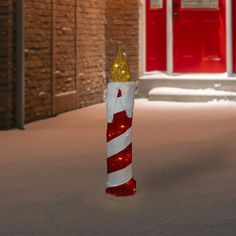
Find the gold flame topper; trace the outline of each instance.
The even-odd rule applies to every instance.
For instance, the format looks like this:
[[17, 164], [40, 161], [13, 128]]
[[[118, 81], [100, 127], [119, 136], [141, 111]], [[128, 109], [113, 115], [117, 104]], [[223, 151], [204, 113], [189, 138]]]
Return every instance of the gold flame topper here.
[[131, 77], [131, 75], [130, 71], [129, 66], [121, 48], [119, 48], [117, 52], [116, 58], [115, 59], [112, 65], [111, 70], [111, 78], [112, 82], [126, 82], [130, 81]]

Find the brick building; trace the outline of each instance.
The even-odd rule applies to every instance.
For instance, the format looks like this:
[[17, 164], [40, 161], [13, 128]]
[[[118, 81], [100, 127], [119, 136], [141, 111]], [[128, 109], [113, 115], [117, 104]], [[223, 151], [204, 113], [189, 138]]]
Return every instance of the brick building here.
[[[19, 127], [24, 123], [52, 116], [63, 112], [101, 102], [104, 98], [105, 85], [109, 77], [110, 67], [118, 46], [121, 45], [126, 53], [133, 79], [138, 81], [138, 91], [140, 96], [149, 96], [150, 99], [184, 101], [208, 101], [214, 99], [229, 99], [236, 100], [236, 43], [236, 0], [118, 0], [114, 1], [108, 0], [0, 0], [0, 129]], [[24, 27], [19, 23], [24, 16]], [[24, 35], [24, 46], [21, 42]]]
[[[43, 0], [39, 1], [31, 0], [0, 0], [0, 129], [5, 129], [23, 126], [23, 123], [45, 118], [67, 111], [104, 101], [104, 90], [109, 73], [109, 69], [118, 45], [122, 45], [127, 54], [133, 73], [134, 78], [138, 79], [138, 45], [136, 45], [139, 35], [139, 15], [138, 0], [121, 0], [117, 1], [93, 0]], [[20, 38], [24, 38], [24, 44], [19, 44]], [[19, 22], [23, 19], [24, 28]], [[22, 74], [26, 75], [22, 80]]]

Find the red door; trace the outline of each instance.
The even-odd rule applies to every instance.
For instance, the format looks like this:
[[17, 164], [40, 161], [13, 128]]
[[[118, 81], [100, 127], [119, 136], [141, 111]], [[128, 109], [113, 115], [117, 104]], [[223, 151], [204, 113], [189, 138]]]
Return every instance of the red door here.
[[233, 17], [233, 70], [234, 74], [236, 71], [236, 0], [233, 0], [233, 5], [232, 7], [233, 11], [233, 15], [232, 13]]
[[147, 0], [146, 3], [146, 70], [149, 71], [156, 71], [154, 70], [165, 71], [166, 69], [166, 0]]
[[174, 72], [209, 72], [213, 73], [226, 72], [226, 41], [225, 4], [226, 0], [206, 0], [202, 1], [190, 0], [173, 0], [173, 24], [174, 52], [173, 58]]

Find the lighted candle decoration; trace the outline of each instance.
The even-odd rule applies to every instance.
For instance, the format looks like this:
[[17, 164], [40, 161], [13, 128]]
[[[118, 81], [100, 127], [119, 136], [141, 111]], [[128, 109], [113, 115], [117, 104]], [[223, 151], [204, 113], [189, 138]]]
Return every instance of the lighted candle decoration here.
[[130, 81], [131, 76], [128, 64], [121, 48], [119, 48], [111, 70], [111, 82], [108, 83], [107, 90], [107, 118], [108, 122], [107, 127], [107, 183], [106, 193], [118, 196], [126, 196], [133, 195], [136, 191], [136, 182], [133, 178], [132, 173], [132, 138], [131, 133], [135, 91], [136, 83]]

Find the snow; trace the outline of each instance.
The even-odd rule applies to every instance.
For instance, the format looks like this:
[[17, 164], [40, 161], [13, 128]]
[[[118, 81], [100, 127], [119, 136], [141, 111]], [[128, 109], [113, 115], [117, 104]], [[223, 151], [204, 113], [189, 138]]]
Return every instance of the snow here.
[[77, 91], [75, 90], [71, 90], [73, 91], [62, 92], [58, 93], [54, 96], [59, 97], [60, 97], [73, 94], [76, 94]]
[[159, 87], [151, 90], [150, 89], [149, 95], [157, 95], [155, 94], [162, 95], [179, 95], [179, 96], [184, 95], [188, 95], [208, 96], [236, 96], [236, 92], [223, 91], [217, 90], [211, 88], [203, 89], [188, 89], [173, 87]]
[[174, 74], [170, 74], [172, 75], [166, 73], [155, 71], [151, 72], [146, 72], [144, 76], [141, 77], [141, 79], [157, 79], [155, 78], [164, 79], [168, 79], [183, 80], [181, 79], [188, 80], [192, 80], [199, 79], [204, 81], [205, 80], [210, 80], [219, 81], [227, 79], [234, 80], [236, 80], [235, 77], [229, 77], [227, 73], [187, 73], [181, 74], [183, 73], [177, 74], [179, 73]]
[[221, 83], [217, 83], [213, 85], [215, 86], [213, 87], [218, 88], [222, 86], [222, 84]]
[[232, 102], [191, 103], [151, 102], [143, 99], [136, 99], [135, 104], [133, 126], [133, 167], [134, 177], [137, 182], [137, 194], [131, 197], [123, 198], [112, 197], [105, 194], [106, 150], [105, 134], [106, 130], [105, 105], [104, 103], [77, 110], [51, 118], [28, 124], [25, 131], [13, 130], [0, 132], [0, 235], [21, 236], [27, 235], [60, 236], [71, 235], [100, 236], [113, 235], [151, 235], [234, 235], [236, 231], [236, 191], [235, 187], [236, 179], [236, 148], [235, 144], [236, 136], [236, 103]]

